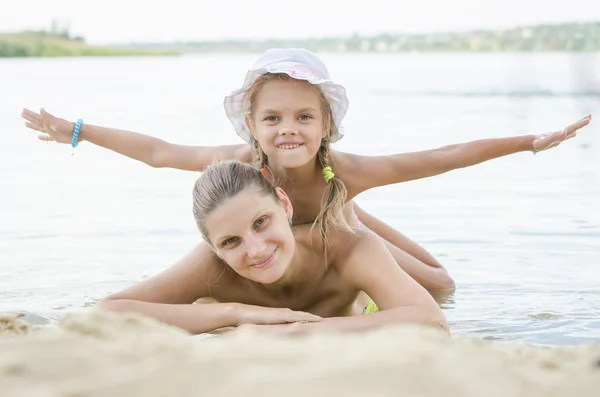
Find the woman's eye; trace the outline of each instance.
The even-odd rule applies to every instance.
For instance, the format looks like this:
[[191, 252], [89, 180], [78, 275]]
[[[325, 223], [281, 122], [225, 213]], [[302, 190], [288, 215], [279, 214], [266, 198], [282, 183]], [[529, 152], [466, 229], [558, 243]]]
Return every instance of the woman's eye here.
[[255, 228], [260, 228], [265, 225], [266, 225], [267, 218], [268, 217], [264, 216], [255, 221]]
[[229, 246], [235, 244], [237, 241], [237, 237], [230, 237], [222, 242], [221, 245], [223, 247]]

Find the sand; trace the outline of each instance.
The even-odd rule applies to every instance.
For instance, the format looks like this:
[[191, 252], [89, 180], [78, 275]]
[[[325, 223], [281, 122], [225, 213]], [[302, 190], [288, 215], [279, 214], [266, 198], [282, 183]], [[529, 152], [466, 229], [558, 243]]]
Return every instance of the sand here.
[[437, 330], [418, 326], [406, 326], [381, 329], [361, 334], [325, 334], [302, 337], [280, 338], [252, 333], [240, 333], [199, 340], [180, 330], [138, 315], [120, 315], [91, 310], [65, 315], [56, 326], [34, 327], [8, 316], [0, 317], [0, 397], [52, 397], [211, 396], [318, 396], [322, 395], [357, 396], [502, 396], [571, 396], [600, 396], [600, 344], [557, 348], [537, 347], [513, 343], [496, 343], [473, 339], [450, 337]]

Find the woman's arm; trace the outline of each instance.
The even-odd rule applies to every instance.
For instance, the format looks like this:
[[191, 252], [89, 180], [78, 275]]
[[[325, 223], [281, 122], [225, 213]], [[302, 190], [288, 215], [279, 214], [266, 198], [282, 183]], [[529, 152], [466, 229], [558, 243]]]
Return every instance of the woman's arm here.
[[298, 312], [283, 308], [267, 308], [239, 303], [224, 303], [194, 304], [199, 298], [211, 297], [211, 288], [235, 288], [235, 285], [230, 285], [221, 268], [224, 264], [220, 263], [207, 244], [202, 243], [197, 246], [187, 255], [168, 269], [139, 283], [107, 297], [98, 302], [97, 308], [118, 312], [136, 312], [184, 329], [193, 334], [207, 332], [224, 327], [245, 324], [273, 324], [302, 321], [319, 321], [320, 317], [304, 312]]
[[161, 322], [181, 328], [192, 334], [198, 334], [212, 331], [220, 328], [239, 325], [236, 317], [237, 311], [235, 304], [227, 303], [195, 304], [173, 304], [153, 303], [135, 300], [119, 299], [104, 299], [96, 305], [99, 309], [122, 313], [131, 312], [137, 313], [154, 318]]
[[489, 160], [524, 151], [539, 152], [556, 146], [563, 142], [576, 136], [577, 131], [590, 123], [591, 115], [584, 118], [560, 131], [541, 135], [531, 135], [481, 140], [446, 146], [436, 149], [410, 153], [404, 153], [386, 156], [362, 156], [347, 154], [339, 154], [340, 162], [344, 165], [345, 171], [342, 177], [346, 180], [353, 197], [361, 192], [374, 187], [414, 180], [437, 175], [456, 169], [472, 166]]
[[438, 305], [429, 293], [400, 268], [383, 244], [380, 238], [370, 232], [362, 232], [358, 243], [353, 245], [351, 252], [343, 264], [338, 265], [341, 277], [344, 281], [359, 290], [363, 291], [373, 299], [380, 311], [374, 314], [346, 317], [325, 318], [317, 323], [305, 323], [277, 326], [283, 333], [301, 333], [323, 331], [362, 331], [387, 325], [407, 323], [423, 324], [442, 328], [449, 333], [449, 329], [445, 317]]
[[218, 274], [215, 270], [212, 250], [206, 244], [200, 243], [192, 251], [169, 268], [134, 285], [106, 297], [97, 303], [97, 308], [118, 312], [135, 312], [155, 318], [160, 321], [183, 328], [192, 333], [204, 332], [217, 328], [234, 324], [233, 311], [231, 307], [218, 304], [193, 305], [198, 298], [210, 296], [209, 284], [217, 280]]
[[455, 282], [444, 267], [428, 252], [423, 248], [390, 226], [361, 209], [355, 202], [354, 204], [354, 210], [361, 223], [365, 228], [372, 231], [384, 240], [383, 242], [395, 260], [405, 272], [422, 286], [429, 291], [451, 291], [455, 289]]
[[[250, 158], [250, 145], [195, 146], [176, 145], [157, 138], [129, 131], [103, 127], [84, 123], [81, 127], [78, 142], [86, 141], [155, 167], [163, 167], [194, 171], [201, 171], [217, 159], [225, 160], [232, 159], [248, 162]], [[22, 113], [22, 117], [27, 120], [26, 127], [44, 133], [39, 136], [39, 140], [71, 144], [75, 123], [53, 116], [42, 109], [39, 114], [25, 108]]]

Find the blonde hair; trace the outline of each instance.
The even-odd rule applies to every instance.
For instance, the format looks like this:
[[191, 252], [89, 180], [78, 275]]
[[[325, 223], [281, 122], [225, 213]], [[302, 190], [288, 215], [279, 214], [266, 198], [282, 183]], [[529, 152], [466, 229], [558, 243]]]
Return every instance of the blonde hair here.
[[279, 203], [279, 197], [275, 188], [260, 172], [252, 166], [238, 161], [225, 161], [207, 167], [195, 183], [193, 190], [193, 213], [198, 227], [204, 239], [212, 246], [205, 223], [208, 216], [219, 207], [228, 199], [233, 197], [249, 188], [253, 187], [266, 196], [271, 196]]
[[[258, 93], [267, 82], [274, 81], [293, 81], [311, 86], [319, 93], [321, 107], [324, 120], [324, 127], [328, 135], [322, 139], [317, 155], [317, 160], [321, 168], [330, 167], [330, 138], [337, 128], [333, 120], [333, 115], [329, 101], [320, 87], [303, 80], [297, 80], [284, 73], [268, 73], [258, 78], [249, 89], [244, 98], [246, 114], [251, 117]], [[319, 223], [320, 233], [325, 251], [327, 244], [327, 228], [330, 226], [337, 229], [352, 231], [344, 215], [343, 210], [347, 196], [347, 190], [343, 182], [338, 178], [333, 178], [328, 181], [322, 200], [319, 213], [313, 222], [311, 230]], [[252, 152], [252, 161], [255, 166], [262, 169], [268, 167], [268, 157], [264, 152], [255, 138], [251, 136], [250, 141]]]

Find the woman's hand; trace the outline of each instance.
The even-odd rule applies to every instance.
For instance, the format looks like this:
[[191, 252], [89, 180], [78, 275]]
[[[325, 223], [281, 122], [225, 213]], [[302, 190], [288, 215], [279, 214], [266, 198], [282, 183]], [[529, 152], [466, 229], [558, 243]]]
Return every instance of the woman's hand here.
[[591, 120], [591, 114], [568, 126], [561, 131], [552, 132], [535, 136], [532, 145], [532, 151], [535, 153], [546, 150], [559, 145], [563, 142], [576, 136], [578, 130], [588, 125]]
[[321, 320], [321, 317], [306, 312], [296, 311], [286, 308], [273, 308], [250, 305], [246, 305], [240, 304], [236, 310], [238, 311], [236, 315], [238, 326], [248, 324], [258, 325], [279, 324], [302, 322], [317, 322]]
[[25, 126], [31, 129], [43, 133], [38, 135], [38, 139], [43, 141], [70, 144], [72, 139], [75, 123], [56, 117], [42, 109], [41, 109], [39, 114], [28, 109], [23, 109], [22, 116], [26, 121]]
[[281, 336], [288, 336], [304, 334], [302, 325], [305, 325], [305, 322], [301, 323], [295, 322], [297, 323], [273, 324], [243, 324], [225, 334], [232, 336], [245, 332], [260, 333], [264, 335]]

